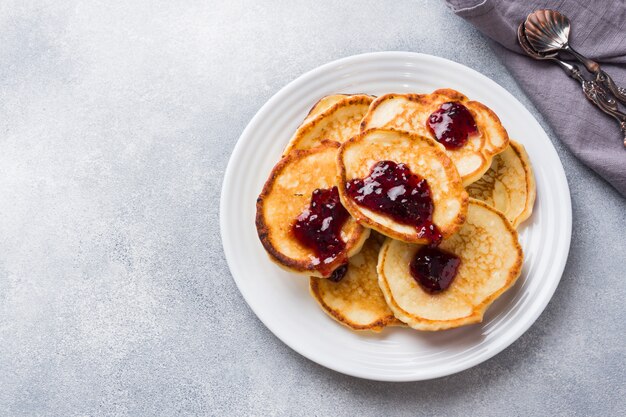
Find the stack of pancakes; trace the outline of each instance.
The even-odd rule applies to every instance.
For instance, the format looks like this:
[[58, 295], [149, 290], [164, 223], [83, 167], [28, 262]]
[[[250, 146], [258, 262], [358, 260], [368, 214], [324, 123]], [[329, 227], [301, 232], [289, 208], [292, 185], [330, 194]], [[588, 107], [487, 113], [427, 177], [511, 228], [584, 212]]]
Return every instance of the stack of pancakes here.
[[[326, 96], [315, 104], [288, 144], [281, 159], [272, 171], [257, 201], [257, 230], [262, 243], [272, 260], [287, 270], [309, 276], [311, 293], [325, 312], [339, 322], [355, 330], [379, 330], [390, 325], [406, 325], [419, 330], [441, 330], [482, 321], [484, 312], [493, 301], [514, 284], [521, 271], [523, 256], [516, 229], [531, 214], [535, 196], [535, 185], [529, 159], [522, 145], [511, 140], [496, 114], [484, 105], [450, 89], [441, 89], [429, 94], [387, 94], [377, 98], [363, 94]], [[405, 164], [414, 173], [427, 180], [431, 190], [434, 210], [431, 218], [443, 237], [439, 247], [461, 259], [457, 274], [449, 288], [439, 293], [426, 292], [411, 275], [409, 265], [416, 252], [429, 242], [412, 227], [357, 204], [345, 191], [348, 181], [366, 177], [374, 164], [384, 160]], [[340, 200], [351, 216], [341, 227], [341, 237], [345, 245], [345, 256], [330, 267], [339, 267], [347, 258], [348, 268], [344, 278], [336, 283], [321, 272], [312, 251], [296, 240], [291, 230], [294, 221], [310, 204], [313, 190], [338, 187]], [[471, 111], [478, 131], [459, 149], [447, 149], [434, 139], [426, 124], [427, 118], [444, 103], [458, 102]]]

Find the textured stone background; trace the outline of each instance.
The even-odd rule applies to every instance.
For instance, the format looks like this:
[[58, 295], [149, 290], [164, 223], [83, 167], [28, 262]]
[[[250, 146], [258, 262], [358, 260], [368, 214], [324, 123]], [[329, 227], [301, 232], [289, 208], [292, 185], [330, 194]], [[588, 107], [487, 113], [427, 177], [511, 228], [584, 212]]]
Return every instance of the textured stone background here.
[[368, 51], [411, 50], [442, 56], [475, 68], [504, 86], [532, 109], [531, 104], [497, 60], [483, 37], [437, 1], [147, 1], [47, 1], [5, 0], [0, 3], [0, 405], [2, 415], [312, 415], [564, 416], [625, 415], [625, 352], [626, 203], [599, 178], [575, 160], [552, 135], [570, 182], [574, 211], [574, 232], [569, 262], [554, 298], [534, 326], [507, 350], [483, 364], [460, 374], [428, 382], [396, 384], [364, 381], [332, 372], [294, 353], [267, 330], [245, 304], [228, 272], [219, 237], [219, 193], [229, 154], [248, 120], [273, 93], [302, 73], [331, 60]]

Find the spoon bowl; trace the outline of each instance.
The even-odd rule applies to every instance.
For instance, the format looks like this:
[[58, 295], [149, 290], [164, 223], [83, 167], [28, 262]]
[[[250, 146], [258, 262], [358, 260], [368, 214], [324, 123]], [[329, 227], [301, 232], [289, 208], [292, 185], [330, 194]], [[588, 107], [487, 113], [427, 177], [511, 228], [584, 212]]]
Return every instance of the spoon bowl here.
[[582, 63], [589, 72], [596, 74], [600, 72], [600, 67], [598, 63], [580, 54], [569, 45], [569, 38], [571, 25], [569, 19], [565, 16], [557, 11], [546, 9], [540, 9], [528, 15], [524, 23], [524, 29], [527, 40], [533, 49], [539, 53], [543, 53], [564, 51], [569, 53]]
[[571, 26], [568, 18], [556, 11], [547, 9], [542, 9], [534, 12], [527, 16], [524, 26], [526, 37], [528, 41], [534, 50], [540, 53], [555, 52], [569, 48], [568, 41]]
[[518, 41], [522, 49], [527, 55], [536, 60], [548, 60], [553, 61], [560, 65], [571, 77], [576, 79], [581, 82], [585, 82], [577, 67], [563, 61], [558, 58], [558, 52], [546, 53], [542, 53], [535, 50], [531, 45], [527, 37], [524, 23], [521, 23], [518, 27], [517, 33]]
[[521, 23], [518, 27], [517, 33], [518, 41], [523, 51], [528, 55], [533, 58], [537, 60], [549, 60], [557, 58], [557, 51], [549, 54], [537, 52], [531, 45], [529, 41], [525, 32], [525, 24]]

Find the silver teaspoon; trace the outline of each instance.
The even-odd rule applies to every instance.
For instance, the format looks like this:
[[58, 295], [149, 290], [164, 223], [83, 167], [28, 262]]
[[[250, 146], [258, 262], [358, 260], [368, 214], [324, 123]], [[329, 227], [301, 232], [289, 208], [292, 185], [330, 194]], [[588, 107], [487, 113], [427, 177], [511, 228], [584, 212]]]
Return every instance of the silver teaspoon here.
[[626, 89], [618, 87], [610, 76], [603, 71], [598, 63], [580, 54], [569, 45], [569, 36], [571, 25], [569, 19], [562, 14], [554, 10], [542, 9], [534, 12], [528, 15], [524, 24], [526, 37], [534, 50], [540, 53], [544, 53], [565, 51], [571, 54], [585, 66], [588, 71], [596, 76], [596, 81], [604, 86], [621, 102], [626, 104]]
[[601, 110], [614, 118], [618, 121], [623, 137], [624, 146], [626, 147], [626, 115], [617, 109], [617, 103], [612, 99], [607, 97], [606, 91], [595, 81], [588, 81], [582, 76], [578, 67], [558, 59], [556, 51], [550, 54], [537, 52], [533, 49], [528, 40], [525, 31], [524, 23], [519, 25], [517, 33], [518, 41], [524, 52], [532, 58], [538, 60], [549, 60], [557, 63], [568, 75], [581, 83], [585, 96]]

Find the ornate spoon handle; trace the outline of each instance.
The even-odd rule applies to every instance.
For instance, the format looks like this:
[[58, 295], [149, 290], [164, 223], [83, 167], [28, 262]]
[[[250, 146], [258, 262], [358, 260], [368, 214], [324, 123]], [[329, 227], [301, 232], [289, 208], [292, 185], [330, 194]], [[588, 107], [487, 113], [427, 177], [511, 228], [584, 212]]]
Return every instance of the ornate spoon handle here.
[[588, 81], [583, 78], [578, 67], [559, 60], [555, 60], [570, 76], [581, 83], [585, 96], [599, 108], [600, 110], [616, 119], [619, 123], [623, 138], [624, 147], [626, 147], [626, 114], [618, 110], [617, 103], [607, 95], [606, 91], [595, 81]]
[[615, 84], [613, 80], [607, 73], [600, 69], [596, 75], [596, 81], [602, 84], [607, 87], [612, 94], [622, 103], [626, 104], [626, 89], [619, 87]]
[[588, 71], [596, 75], [596, 81], [607, 88], [618, 100], [624, 104], [626, 104], [626, 89], [617, 86], [611, 77], [602, 69], [598, 63], [582, 55], [576, 51], [571, 46], [567, 45], [563, 48], [570, 53], [582, 63], [583, 63]]
[[623, 143], [626, 148], [626, 115], [618, 110], [615, 101], [607, 97], [606, 91], [595, 81], [587, 81], [583, 80], [582, 83], [583, 91], [588, 99], [594, 103], [598, 107], [607, 114], [611, 115], [613, 117], [618, 121], [623, 137]]

